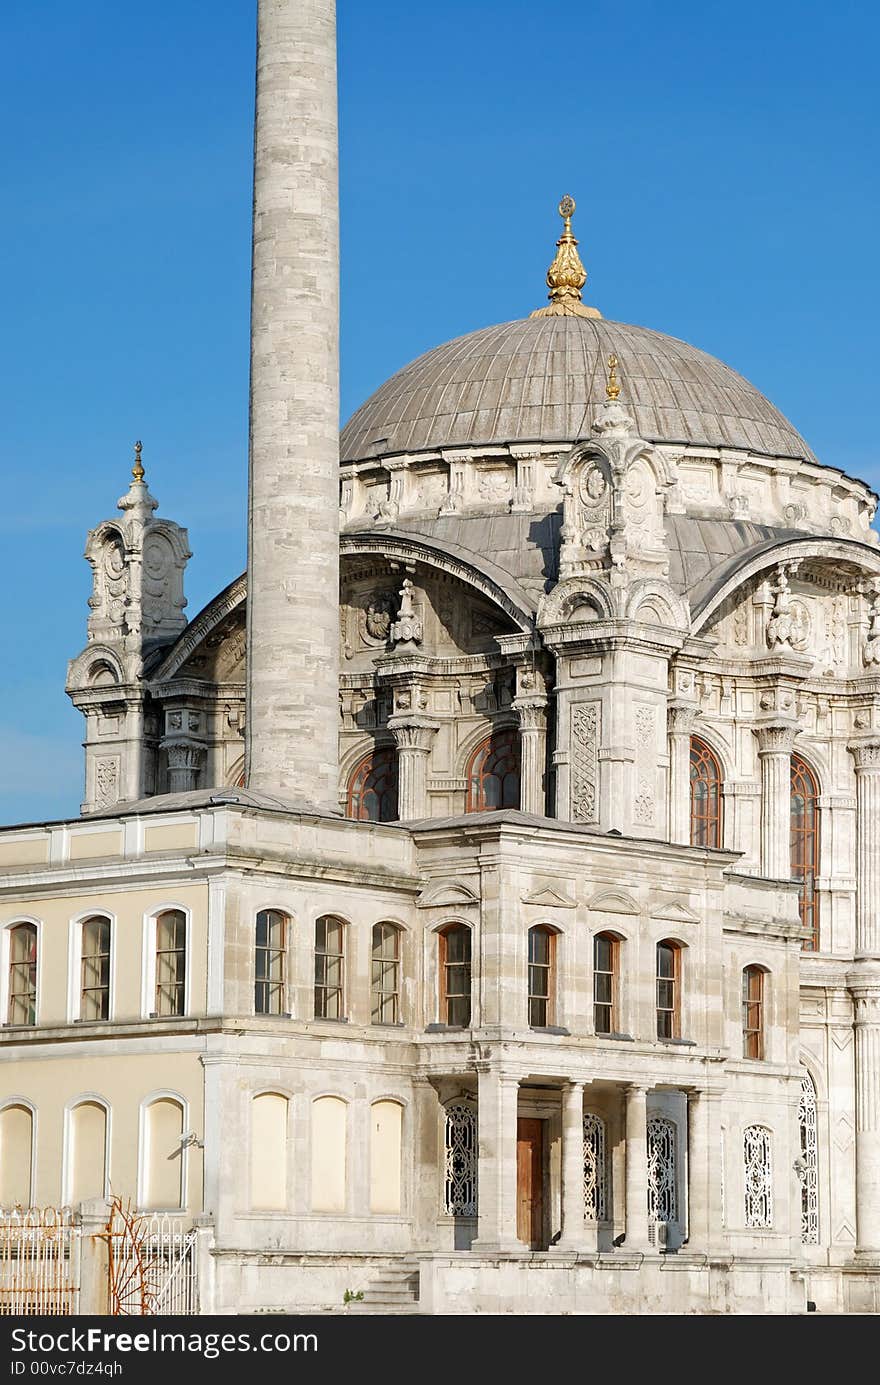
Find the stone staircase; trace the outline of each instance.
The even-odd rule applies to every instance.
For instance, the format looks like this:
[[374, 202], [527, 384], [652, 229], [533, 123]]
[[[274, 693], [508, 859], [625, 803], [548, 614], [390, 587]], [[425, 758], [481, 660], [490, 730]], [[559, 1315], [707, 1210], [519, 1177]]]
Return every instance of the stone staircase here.
[[413, 1258], [404, 1258], [383, 1269], [364, 1287], [364, 1300], [348, 1304], [347, 1312], [373, 1315], [384, 1314], [390, 1315], [415, 1314], [419, 1313], [419, 1262]]

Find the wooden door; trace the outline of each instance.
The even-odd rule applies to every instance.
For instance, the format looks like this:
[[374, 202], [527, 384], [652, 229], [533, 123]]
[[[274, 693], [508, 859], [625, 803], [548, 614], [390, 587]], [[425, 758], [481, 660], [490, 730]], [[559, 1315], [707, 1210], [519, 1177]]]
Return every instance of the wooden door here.
[[517, 1237], [535, 1250], [544, 1249], [543, 1166], [543, 1120], [519, 1117], [517, 1135]]

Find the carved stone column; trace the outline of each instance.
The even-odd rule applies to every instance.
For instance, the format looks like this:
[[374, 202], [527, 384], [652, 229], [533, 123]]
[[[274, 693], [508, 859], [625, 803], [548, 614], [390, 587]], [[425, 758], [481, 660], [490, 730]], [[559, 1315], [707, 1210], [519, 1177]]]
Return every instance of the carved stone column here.
[[761, 766], [761, 874], [769, 878], [790, 879], [791, 873], [790, 818], [791, 782], [791, 752], [798, 726], [788, 719], [772, 722], [756, 728]]
[[206, 752], [204, 746], [183, 742], [176, 742], [166, 746], [168, 769], [168, 788], [171, 793], [192, 791], [198, 787], [198, 777], [204, 761]]
[[472, 1250], [494, 1253], [526, 1250], [525, 1246], [517, 1238], [517, 1123], [519, 1078], [485, 1067], [478, 1071], [478, 1236], [472, 1245]]
[[584, 1107], [584, 1083], [572, 1081], [563, 1089], [562, 1104], [562, 1235], [556, 1247], [561, 1251], [571, 1252], [581, 1250], [595, 1249], [595, 1226], [591, 1226], [593, 1245], [589, 1244], [587, 1227], [585, 1221], [584, 1190], [584, 1140], [583, 1129]]
[[851, 743], [848, 748], [855, 762], [857, 810], [856, 819], [856, 955], [880, 956], [880, 736]]
[[542, 816], [546, 815], [546, 799], [544, 779], [546, 760], [546, 699], [541, 697], [515, 699], [512, 706], [519, 720], [520, 742], [520, 807], [522, 811]]
[[693, 703], [673, 702], [668, 709], [668, 725], [670, 748], [669, 807], [669, 838], [671, 842], [689, 844], [691, 839], [690, 786], [690, 756], [691, 734], [699, 710]]
[[428, 816], [427, 794], [427, 762], [433, 738], [439, 728], [439, 724], [423, 717], [406, 714], [392, 716], [388, 721], [388, 729], [394, 737], [398, 754], [398, 816], [401, 821], [420, 819]]
[[722, 1177], [720, 1166], [722, 1155], [718, 1095], [704, 1090], [690, 1089], [687, 1094], [688, 1128], [688, 1166], [687, 1221], [688, 1250], [705, 1253], [717, 1247], [723, 1234]]
[[644, 1085], [633, 1084], [626, 1086], [626, 1166], [625, 1179], [626, 1195], [624, 1248], [629, 1252], [646, 1252], [650, 1249], [648, 1235], [647, 1166], [647, 1089]]
[[856, 1202], [857, 1256], [880, 1261], [880, 968], [872, 967], [869, 971], [851, 975], [849, 984], [854, 1006], [856, 1114]]

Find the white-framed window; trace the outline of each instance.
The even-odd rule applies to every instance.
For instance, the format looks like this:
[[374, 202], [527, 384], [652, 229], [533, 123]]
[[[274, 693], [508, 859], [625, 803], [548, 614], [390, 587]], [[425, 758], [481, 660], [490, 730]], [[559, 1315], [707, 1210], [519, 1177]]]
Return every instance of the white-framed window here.
[[773, 1228], [772, 1155], [771, 1132], [763, 1126], [753, 1125], [745, 1128], [743, 1134], [744, 1222], [747, 1228], [762, 1229]]
[[311, 1110], [311, 1207], [313, 1211], [342, 1213], [346, 1210], [348, 1167], [347, 1137], [348, 1129], [348, 1103], [342, 1098], [331, 1094], [317, 1097], [313, 1100]]
[[97, 1022], [113, 1019], [114, 1006], [116, 951], [116, 917], [104, 910], [93, 910], [79, 915], [71, 921], [70, 939], [68, 1008], [70, 1021]]
[[160, 1089], [144, 1099], [140, 1106], [138, 1178], [138, 1205], [140, 1209], [152, 1211], [179, 1211], [185, 1208], [188, 1182], [188, 1156], [189, 1152], [188, 1103], [179, 1093]]
[[3, 926], [0, 942], [0, 1020], [6, 1025], [33, 1026], [38, 1022], [41, 927], [39, 920], [29, 917], [15, 918]]
[[76, 1205], [84, 1200], [106, 1198], [110, 1191], [110, 1152], [111, 1146], [110, 1107], [103, 1097], [93, 1093], [83, 1093], [66, 1107], [62, 1177], [65, 1204]]
[[250, 1208], [256, 1211], [286, 1211], [289, 1203], [288, 1170], [289, 1156], [290, 1099], [286, 1094], [272, 1091], [254, 1093], [250, 1102]]
[[190, 949], [191, 923], [190, 910], [179, 904], [172, 902], [153, 909], [144, 919], [142, 1012], [145, 1018], [169, 1018], [187, 1015], [190, 1010], [191, 969]]
[[32, 1206], [36, 1180], [37, 1110], [27, 1098], [12, 1096], [0, 1108], [0, 1207], [7, 1209], [18, 1206], [25, 1208]]

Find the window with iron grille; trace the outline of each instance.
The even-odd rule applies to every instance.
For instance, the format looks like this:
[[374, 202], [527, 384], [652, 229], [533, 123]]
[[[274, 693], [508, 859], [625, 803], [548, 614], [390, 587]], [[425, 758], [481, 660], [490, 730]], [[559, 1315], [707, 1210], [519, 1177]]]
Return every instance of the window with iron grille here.
[[372, 933], [371, 986], [372, 1012], [371, 1017], [373, 1024], [396, 1024], [400, 1020], [400, 929], [387, 921], [374, 925]]
[[259, 911], [256, 917], [255, 942], [255, 1014], [280, 1015], [286, 1013], [286, 969], [289, 921], [285, 913], [272, 909]]
[[36, 1021], [37, 971], [37, 928], [33, 923], [22, 922], [9, 929], [9, 965], [7, 1023], [11, 1025], [34, 1025]]
[[315, 1018], [342, 1020], [345, 1016], [344, 993], [344, 958], [345, 924], [338, 917], [324, 916], [316, 920], [315, 935], [315, 977], [314, 1002]]
[[178, 910], [168, 910], [157, 916], [156, 923], [156, 966], [155, 1013], [159, 1016], [182, 1016], [185, 1011], [186, 954], [186, 918], [183, 912]]
[[111, 942], [111, 921], [104, 916], [95, 916], [84, 921], [81, 927], [81, 981], [80, 1018], [88, 1021], [103, 1020], [109, 1018]]

